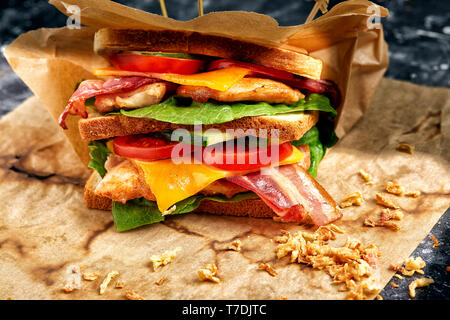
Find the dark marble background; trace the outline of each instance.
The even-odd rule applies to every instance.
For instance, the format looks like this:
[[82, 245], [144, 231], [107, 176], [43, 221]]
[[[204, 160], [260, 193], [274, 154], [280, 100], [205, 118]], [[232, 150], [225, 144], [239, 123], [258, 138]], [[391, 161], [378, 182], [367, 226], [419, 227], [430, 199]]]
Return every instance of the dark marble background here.
[[[385, 37], [389, 45], [390, 65], [386, 75], [391, 78], [410, 81], [420, 85], [450, 87], [450, 0], [379, 0], [374, 2], [389, 9], [390, 17], [383, 20]], [[416, 299], [450, 299], [450, 273], [444, 269], [450, 264], [450, 211], [449, 209], [413, 253], [413, 257], [420, 256], [426, 261], [425, 276], [433, 278], [436, 283], [426, 288], [418, 289]], [[21, 33], [42, 27], [60, 27], [65, 25], [67, 18], [44, 0], [0, 0], [0, 41], [1, 51]], [[203, 0], [204, 12], [231, 10], [252, 11], [269, 15], [276, 19], [283, 26], [296, 25], [304, 22], [313, 5], [314, 0]], [[12, 71], [1, 53], [0, 58], [0, 116], [13, 109], [32, 93]], [[187, 20], [197, 17], [197, 0], [165, 0], [168, 14], [172, 19]], [[409, 299], [407, 285], [418, 276], [401, 280], [395, 279], [391, 281], [399, 284], [400, 288], [393, 288], [388, 284], [381, 293], [384, 299]], [[159, 14], [161, 12], [158, 0], [119, 0], [118, 2], [140, 9]], [[431, 233], [442, 243], [438, 248], [432, 248]], [[330, 7], [342, 1], [330, 0]]]

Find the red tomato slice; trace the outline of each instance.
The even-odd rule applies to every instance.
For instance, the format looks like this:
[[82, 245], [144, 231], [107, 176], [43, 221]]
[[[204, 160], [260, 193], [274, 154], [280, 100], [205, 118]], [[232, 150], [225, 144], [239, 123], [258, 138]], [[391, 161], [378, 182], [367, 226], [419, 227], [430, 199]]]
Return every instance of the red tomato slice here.
[[110, 57], [110, 61], [115, 67], [123, 70], [139, 72], [169, 73], [182, 74], [193, 74], [199, 71], [203, 67], [204, 61], [200, 60], [170, 57], [166, 56], [159, 56], [128, 52], [116, 54]]
[[241, 146], [235, 146], [233, 150], [226, 150], [228, 149], [224, 143], [223, 148], [217, 148], [217, 145], [204, 148], [202, 155], [203, 163], [221, 169], [229, 171], [239, 171], [259, 169], [281, 161], [287, 158], [293, 151], [293, 147], [288, 141], [282, 144], [274, 146], [249, 148]]
[[281, 79], [290, 80], [295, 78], [291, 73], [273, 68], [254, 64], [252, 63], [244, 62], [228, 59], [220, 59], [214, 61], [210, 64], [208, 70], [212, 70], [230, 67], [234, 66], [239, 67], [246, 68], [252, 71], [256, 75], [261, 75], [272, 78], [277, 79]]
[[151, 161], [171, 158], [172, 150], [180, 143], [165, 140], [163, 139], [141, 135], [131, 135], [114, 138], [113, 143], [114, 153], [123, 157], [144, 161]]

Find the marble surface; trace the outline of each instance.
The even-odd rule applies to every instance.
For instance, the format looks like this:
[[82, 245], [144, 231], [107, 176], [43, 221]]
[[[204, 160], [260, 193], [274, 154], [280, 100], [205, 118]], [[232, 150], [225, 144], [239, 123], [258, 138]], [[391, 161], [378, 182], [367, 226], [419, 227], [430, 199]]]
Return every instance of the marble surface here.
[[[450, 1], [434, 0], [386, 0], [384, 1], [372, 1], [389, 9], [391, 16], [383, 21], [386, 39], [389, 43], [390, 65], [386, 77], [410, 81], [418, 84], [430, 86], [450, 87]], [[412, 254], [413, 257], [420, 256], [426, 261], [425, 275], [434, 279], [436, 283], [424, 289], [418, 289], [416, 299], [450, 299], [450, 273], [444, 269], [450, 265], [450, 210], [447, 211], [433, 229]], [[0, 4], [0, 41], [1, 51], [21, 33], [42, 27], [57, 27], [65, 25], [67, 18], [43, 0], [3, 0]], [[295, 25], [304, 21], [313, 5], [313, 0], [270, 0], [245, 1], [233, 0], [204, 0], [204, 11], [243, 10], [267, 14], [278, 20], [281, 26]], [[0, 57], [0, 116], [13, 109], [32, 94], [26, 86], [12, 71], [1, 54]], [[169, 16], [176, 19], [187, 20], [197, 16], [197, 0], [165, 0]], [[381, 293], [383, 299], [409, 299], [407, 285], [418, 276], [401, 280], [393, 278], [393, 282], [399, 284], [400, 288], [393, 288], [388, 284]], [[154, 0], [120, 0], [119, 2], [154, 13], [160, 13], [159, 2]], [[431, 234], [435, 236], [441, 244], [438, 248], [432, 248]], [[331, 6], [341, 1], [330, 0]]]

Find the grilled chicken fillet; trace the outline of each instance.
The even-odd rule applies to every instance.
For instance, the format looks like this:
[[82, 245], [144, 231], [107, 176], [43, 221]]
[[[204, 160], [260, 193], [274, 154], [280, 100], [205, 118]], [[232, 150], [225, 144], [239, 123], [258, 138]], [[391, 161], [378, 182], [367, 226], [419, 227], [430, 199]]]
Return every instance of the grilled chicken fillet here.
[[102, 113], [110, 112], [116, 109], [126, 109], [137, 108], [157, 104], [162, 100], [167, 91], [168, 84], [164, 82], [158, 82], [139, 87], [138, 89], [125, 93], [121, 93], [107, 94], [96, 96], [95, 101], [95, 106], [98, 111]]
[[300, 91], [299, 91], [279, 82], [270, 79], [254, 78], [248, 77], [250, 78], [243, 78], [225, 91], [220, 91], [201, 86], [194, 86], [182, 85], [177, 88], [177, 95], [185, 97], [191, 98], [195, 101], [201, 102], [205, 102], [211, 99], [224, 102], [247, 101], [253, 101], [273, 103], [279, 103], [292, 104], [305, 97]]

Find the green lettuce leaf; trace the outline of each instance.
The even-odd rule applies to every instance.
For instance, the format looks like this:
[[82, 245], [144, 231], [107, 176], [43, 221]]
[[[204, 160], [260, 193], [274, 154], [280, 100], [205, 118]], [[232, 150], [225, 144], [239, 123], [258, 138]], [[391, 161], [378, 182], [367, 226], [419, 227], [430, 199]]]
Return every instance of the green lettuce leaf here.
[[249, 116], [266, 116], [316, 110], [330, 113], [334, 116], [336, 112], [331, 106], [328, 98], [319, 94], [312, 94], [307, 97], [291, 105], [281, 104], [270, 104], [265, 102], [243, 103], [240, 102], [227, 104], [208, 102], [202, 103], [193, 101], [188, 105], [181, 105], [180, 100], [175, 97], [171, 97], [161, 103], [154, 105], [131, 110], [120, 110], [121, 114], [131, 117], [142, 118], [148, 118], [171, 123], [178, 124], [192, 125], [198, 123], [205, 125], [222, 123]]
[[307, 144], [310, 150], [310, 166], [308, 170], [312, 177], [316, 177], [319, 162], [321, 161], [325, 153], [325, 149], [319, 138], [319, 130], [315, 125], [306, 133], [304, 135], [301, 139], [295, 141], [291, 141], [291, 145], [297, 146]]
[[316, 177], [317, 175], [318, 165], [325, 155], [326, 149], [331, 147], [337, 143], [338, 139], [334, 131], [333, 122], [329, 121], [331, 119], [321, 119], [318, 123], [307, 132], [304, 135], [301, 139], [295, 141], [291, 141], [291, 145], [297, 146], [307, 144], [310, 150], [310, 166], [308, 171], [311, 176]]
[[[112, 213], [116, 229], [121, 232], [137, 228], [144, 225], [151, 224], [163, 221], [164, 217], [158, 209], [156, 202], [141, 198], [128, 201], [124, 204], [117, 202], [113, 202]], [[203, 200], [211, 200], [221, 202], [236, 202], [251, 199], [256, 199], [259, 197], [252, 192], [246, 192], [244, 193], [240, 193], [231, 198], [227, 198], [221, 195], [213, 196], [205, 196], [198, 194], [176, 203], [176, 208], [170, 215], [187, 213], [196, 210]]]
[[102, 141], [92, 141], [90, 142], [89, 142], [88, 146], [91, 150], [89, 154], [91, 158], [90, 163], [89, 161], [88, 167], [89, 167], [97, 171], [100, 175], [102, 178], [106, 174], [106, 170], [104, 166], [108, 156], [111, 152]]

